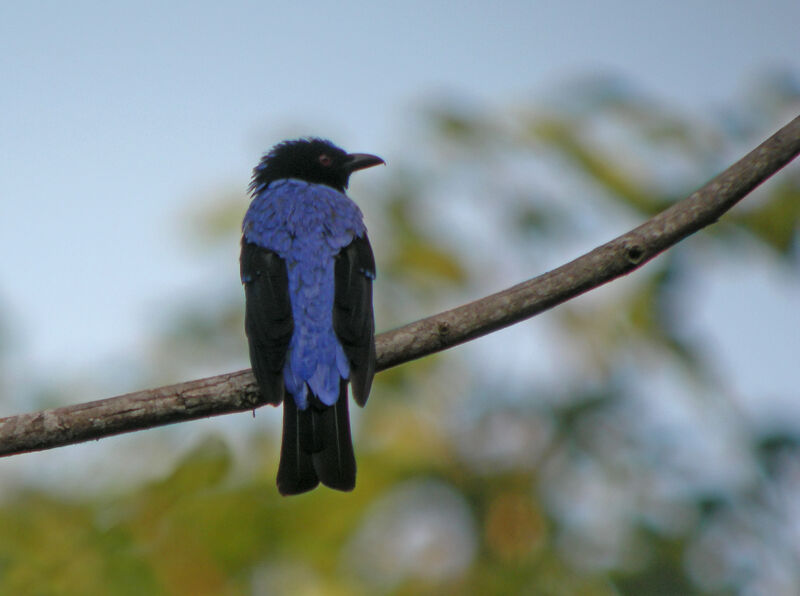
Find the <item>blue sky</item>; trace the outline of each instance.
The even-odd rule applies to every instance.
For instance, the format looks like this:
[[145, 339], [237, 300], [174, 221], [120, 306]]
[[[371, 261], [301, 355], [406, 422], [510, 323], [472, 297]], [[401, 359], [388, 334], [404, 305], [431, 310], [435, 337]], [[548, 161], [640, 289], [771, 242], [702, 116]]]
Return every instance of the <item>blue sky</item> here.
[[157, 3], [45, 2], [3, 3], [0, 10], [0, 311], [14, 335], [25, 370], [84, 371], [107, 358], [135, 355], [153, 328], [151, 321], [158, 306], [196, 288], [209, 274], [239, 284], [235, 251], [228, 267], [203, 262], [184, 248], [187, 230], [176, 229], [194, 201], [245, 186], [260, 153], [282, 137], [311, 133], [330, 137], [348, 149], [375, 152], [391, 160], [420, 100], [440, 92], [498, 106], [547, 94], [549, 88], [578, 75], [599, 72], [622, 75], [653, 96], [691, 112], [703, 112], [739, 97], [749, 78], [765, 66], [800, 70], [800, 2], [777, 0], [767, 3], [718, 0], [701, 2], [621, 2], [387, 3], [185, 2]]

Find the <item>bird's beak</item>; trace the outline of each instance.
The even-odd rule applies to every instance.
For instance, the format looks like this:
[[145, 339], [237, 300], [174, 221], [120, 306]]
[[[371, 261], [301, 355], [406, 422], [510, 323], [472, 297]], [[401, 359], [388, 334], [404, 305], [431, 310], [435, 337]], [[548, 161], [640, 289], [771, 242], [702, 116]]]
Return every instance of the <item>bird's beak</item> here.
[[381, 158], [375, 155], [360, 153], [354, 153], [349, 155], [348, 153], [347, 160], [344, 165], [349, 173], [381, 164], [385, 164], [385, 161]]

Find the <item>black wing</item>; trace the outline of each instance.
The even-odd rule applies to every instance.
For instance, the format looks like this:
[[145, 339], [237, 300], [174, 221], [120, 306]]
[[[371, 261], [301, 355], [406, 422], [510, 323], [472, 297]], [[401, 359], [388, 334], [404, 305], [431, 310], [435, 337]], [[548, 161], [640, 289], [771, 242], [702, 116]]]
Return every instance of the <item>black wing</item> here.
[[288, 275], [285, 261], [272, 251], [243, 240], [240, 261], [241, 275], [244, 282], [246, 304], [245, 309], [245, 331], [248, 338], [251, 364], [264, 400], [275, 405], [280, 404], [284, 396], [283, 368], [289, 343], [293, 332], [293, 322], [288, 285]]
[[333, 318], [334, 331], [342, 345], [351, 365], [351, 382], [353, 397], [360, 406], [365, 405], [368, 397], [375, 371], [376, 356], [374, 334], [374, 319], [372, 297], [372, 281], [375, 276], [375, 265], [374, 256], [366, 234], [361, 238], [357, 237], [337, 255], [335, 267], [335, 296]]

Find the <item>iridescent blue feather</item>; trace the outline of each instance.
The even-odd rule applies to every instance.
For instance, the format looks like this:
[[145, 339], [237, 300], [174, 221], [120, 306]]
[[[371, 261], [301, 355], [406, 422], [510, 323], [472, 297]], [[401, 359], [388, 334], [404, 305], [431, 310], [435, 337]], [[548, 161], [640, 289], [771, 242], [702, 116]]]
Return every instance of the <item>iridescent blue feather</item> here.
[[276, 252], [286, 262], [294, 328], [283, 372], [286, 387], [300, 410], [308, 408], [308, 389], [324, 404], [333, 405], [340, 396], [340, 379], [348, 379], [351, 373], [348, 360], [334, 332], [332, 316], [334, 303], [334, 268], [336, 255], [357, 237], [363, 237], [366, 233], [361, 211], [346, 195], [326, 185], [310, 183], [295, 179], [274, 180], [268, 187], [254, 188], [254, 197], [242, 224], [245, 241]]

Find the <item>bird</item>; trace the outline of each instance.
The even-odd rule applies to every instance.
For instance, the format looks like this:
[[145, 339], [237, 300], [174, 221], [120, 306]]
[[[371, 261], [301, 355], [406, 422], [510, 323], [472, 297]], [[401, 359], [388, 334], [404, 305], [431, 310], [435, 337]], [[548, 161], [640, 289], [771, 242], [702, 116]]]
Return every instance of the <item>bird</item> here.
[[242, 224], [240, 270], [245, 296], [245, 328], [252, 370], [263, 400], [278, 407], [283, 402], [283, 430], [276, 486], [282, 495], [296, 495], [313, 489], [320, 483], [330, 488], [348, 492], [355, 487], [356, 465], [349, 424], [348, 383], [355, 402], [363, 407], [367, 401], [375, 372], [376, 357], [372, 287], [376, 274], [375, 260], [360, 208], [345, 194], [351, 173], [385, 163], [379, 156], [363, 153], [348, 153], [328, 140], [309, 137], [283, 141], [267, 152], [254, 169], [249, 189], [252, 198]]

